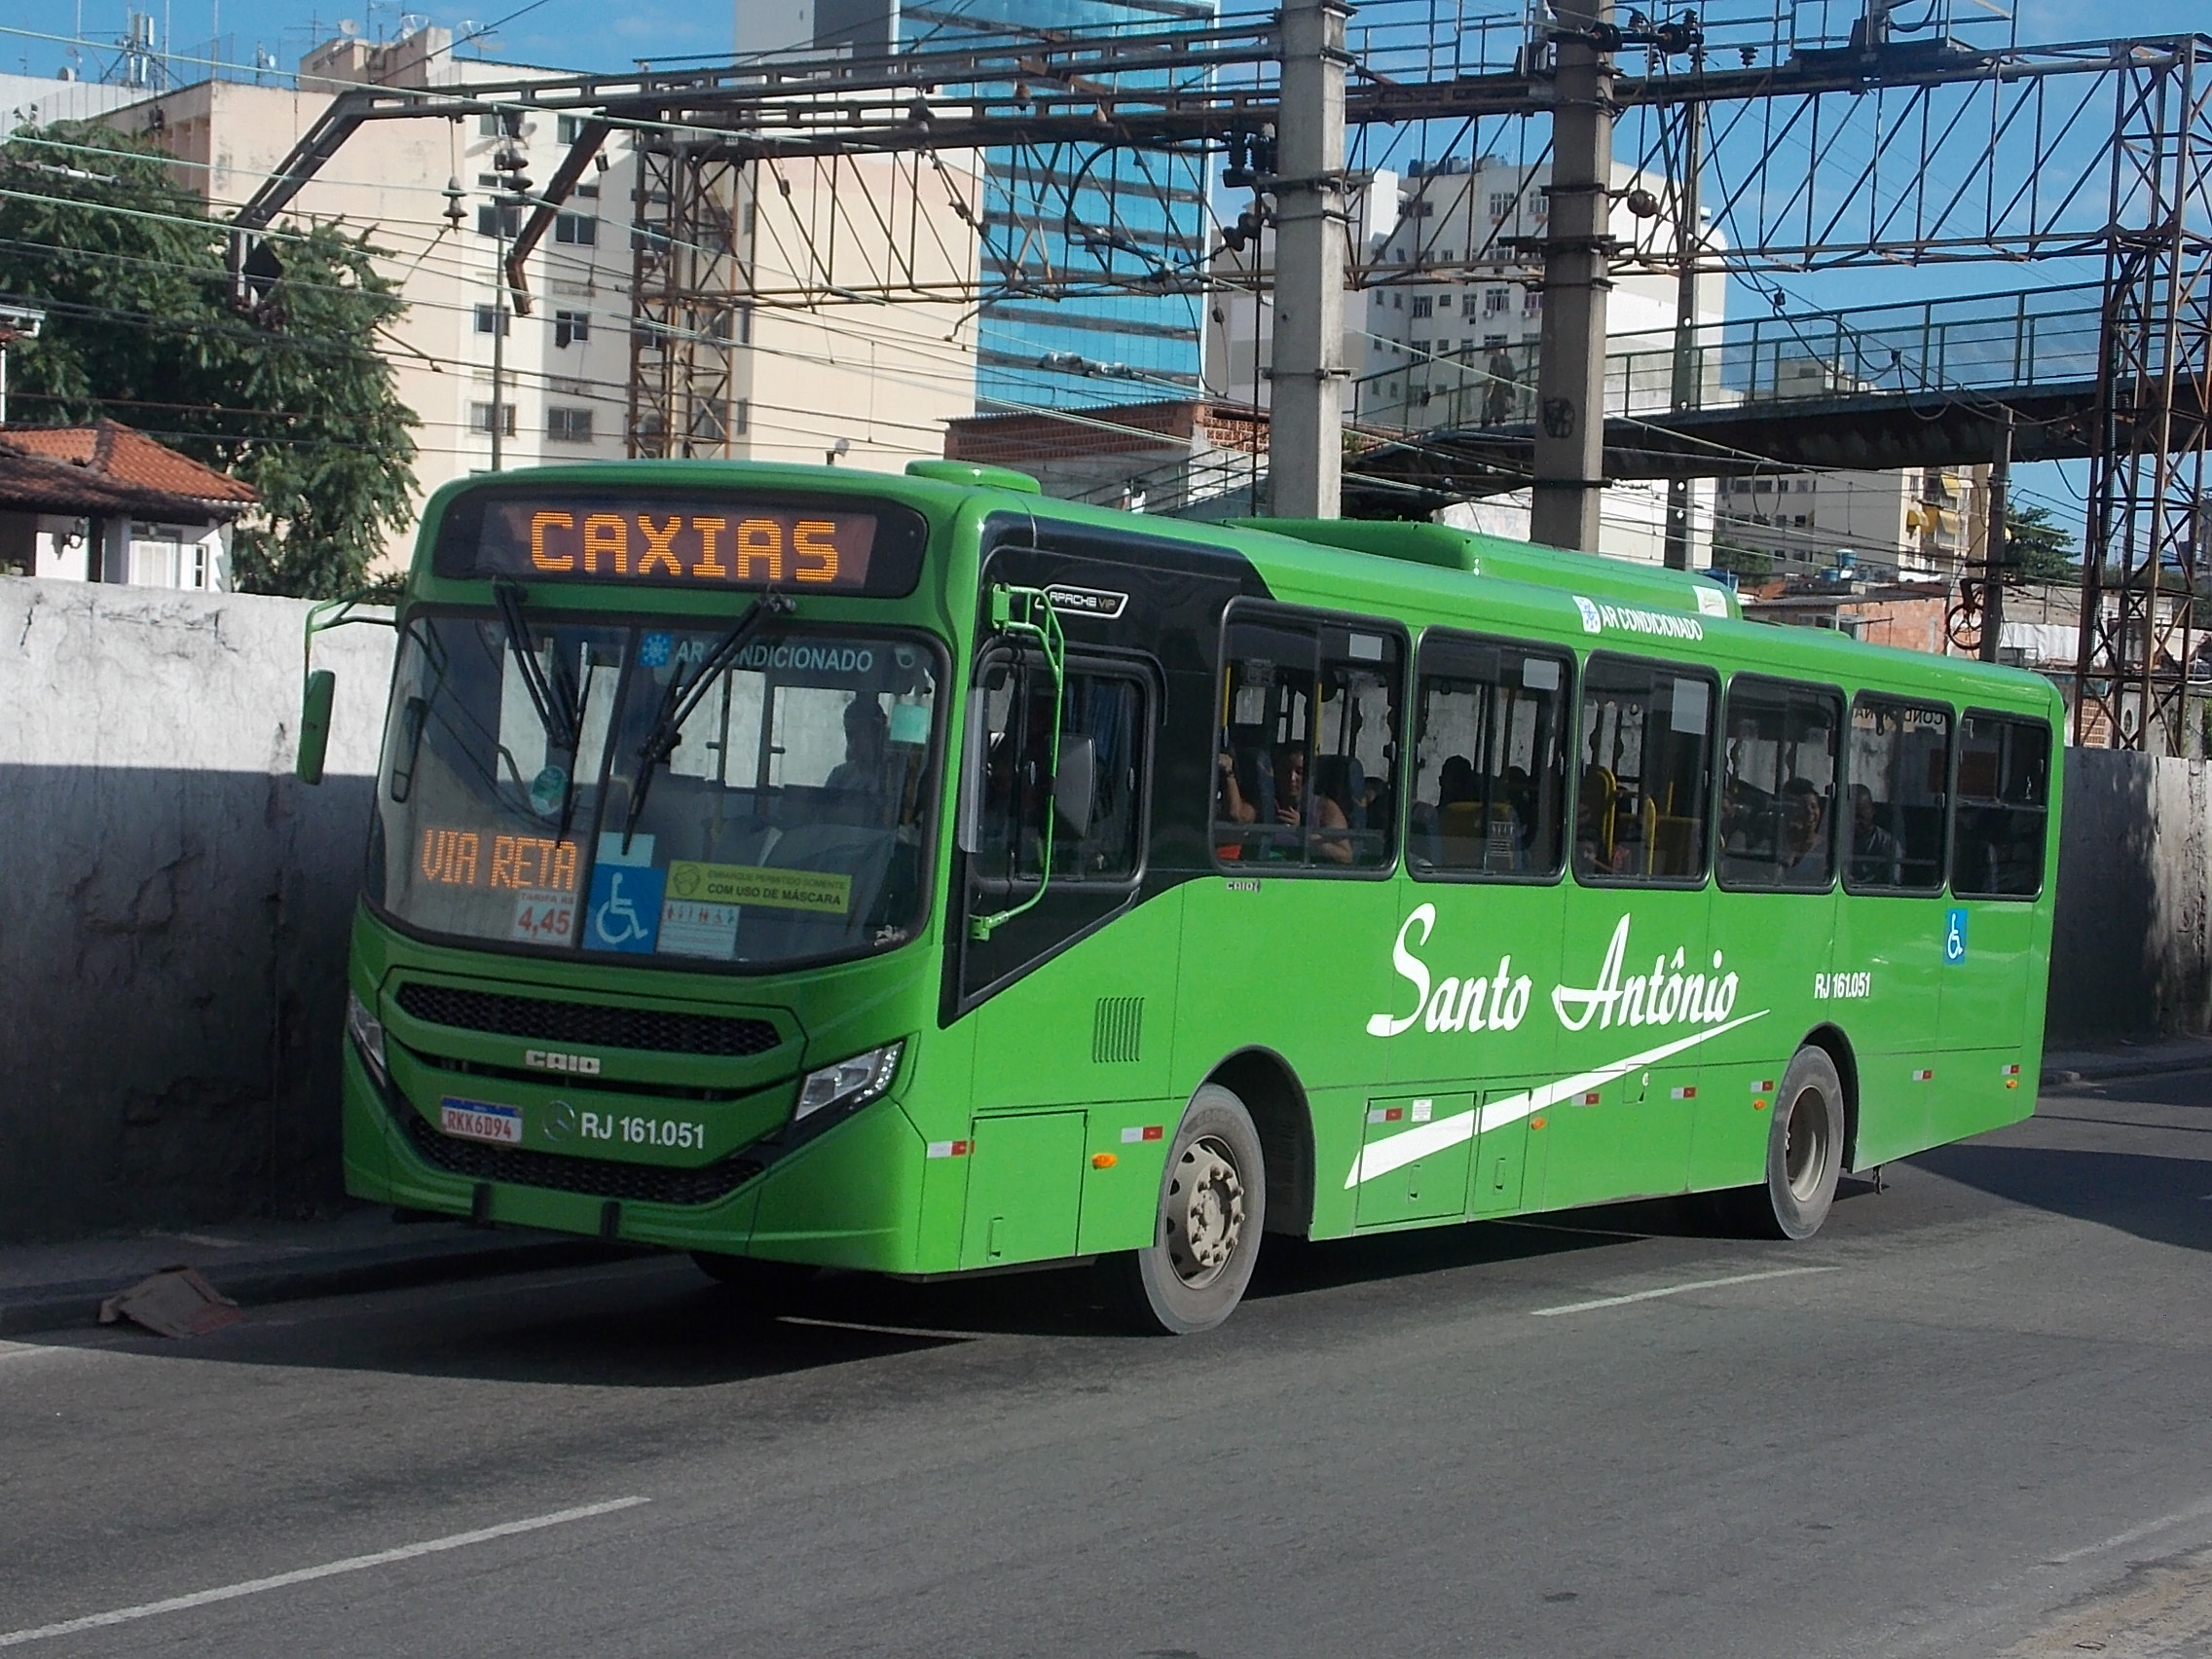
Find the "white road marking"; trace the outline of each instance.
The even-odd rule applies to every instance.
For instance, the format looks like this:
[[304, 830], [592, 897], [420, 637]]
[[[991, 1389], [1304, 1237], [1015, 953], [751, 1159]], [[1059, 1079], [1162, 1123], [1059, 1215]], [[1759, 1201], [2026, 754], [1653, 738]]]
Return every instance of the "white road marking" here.
[[992, 1340], [994, 1333], [944, 1328], [913, 1327], [856, 1320], [783, 1314], [779, 1322], [807, 1327], [944, 1342]]
[[2128, 1530], [2102, 1540], [2046, 1559], [2045, 1566], [2062, 1566], [2137, 1543], [2175, 1527], [2212, 1516], [2212, 1499], [2207, 1499], [2168, 1515]]
[[0, 1634], [1, 1648], [140, 1620], [469, 1546], [634, 1508], [652, 1501], [645, 1496], [631, 1496], [573, 1508], [134, 1606], [86, 1616], [48, 1625]]
[[1697, 1281], [1532, 1310], [1532, 1316], [1553, 1316], [1595, 1310], [1703, 1290], [1785, 1277], [1842, 1271], [1834, 1267], [1796, 1267]]

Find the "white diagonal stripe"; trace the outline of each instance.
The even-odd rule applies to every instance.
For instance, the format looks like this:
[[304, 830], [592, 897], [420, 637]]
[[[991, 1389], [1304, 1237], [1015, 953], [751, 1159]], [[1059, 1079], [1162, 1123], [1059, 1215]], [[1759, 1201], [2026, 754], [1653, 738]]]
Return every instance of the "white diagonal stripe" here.
[[461, 1548], [637, 1507], [651, 1500], [643, 1496], [629, 1496], [534, 1517], [138, 1605], [98, 1613], [39, 1627], [0, 1634], [0, 1647], [12, 1646], [166, 1614]]
[[[1758, 1011], [1594, 1069], [1499, 1099], [1480, 1108], [1480, 1131], [1488, 1132], [1664, 1059], [1763, 1017], [1767, 1011]], [[1347, 1191], [1425, 1156], [1471, 1138], [1477, 1131], [1477, 1113], [1471, 1109], [1366, 1146], [1355, 1160], [1345, 1184]]]

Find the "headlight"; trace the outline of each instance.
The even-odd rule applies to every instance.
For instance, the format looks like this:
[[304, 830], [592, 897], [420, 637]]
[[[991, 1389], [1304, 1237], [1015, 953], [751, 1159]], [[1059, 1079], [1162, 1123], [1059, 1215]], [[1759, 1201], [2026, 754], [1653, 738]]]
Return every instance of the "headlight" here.
[[348, 994], [346, 1016], [347, 1029], [378, 1082], [383, 1085], [387, 1079], [384, 1027], [358, 997], [350, 990]]
[[896, 1072], [903, 1046], [902, 1040], [819, 1069], [807, 1075], [802, 1081], [793, 1119], [800, 1119], [833, 1107], [854, 1107], [874, 1100], [887, 1089]]

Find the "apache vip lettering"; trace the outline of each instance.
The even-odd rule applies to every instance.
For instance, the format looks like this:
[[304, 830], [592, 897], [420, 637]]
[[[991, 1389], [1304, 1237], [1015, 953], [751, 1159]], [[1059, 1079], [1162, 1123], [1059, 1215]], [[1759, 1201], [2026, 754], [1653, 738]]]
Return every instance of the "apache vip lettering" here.
[[[1629, 970], [1632, 917], [1624, 913], [1616, 924], [1593, 985], [1582, 987], [1562, 983], [1549, 992], [1556, 1018], [1570, 1032], [1589, 1028], [1719, 1025], [1729, 1020], [1738, 997], [1738, 975], [1726, 969], [1721, 951], [1712, 952], [1710, 967], [1687, 961], [1684, 946], [1656, 952], [1649, 973]], [[1422, 903], [1409, 912], [1393, 943], [1393, 967], [1410, 991], [1411, 1013], [1371, 1014], [1365, 1028], [1370, 1035], [1390, 1039], [1419, 1026], [1429, 1031], [1513, 1031], [1521, 1025], [1530, 1006], [1532, 986], [1529, 976], [1513, 977], [1510, 953], [1501, 955], [1493, 972], [1467, 963], [1472, 972], [1435, 977], [1420, 952], [1429, 950], [1438, 918], [1434, 904]]]

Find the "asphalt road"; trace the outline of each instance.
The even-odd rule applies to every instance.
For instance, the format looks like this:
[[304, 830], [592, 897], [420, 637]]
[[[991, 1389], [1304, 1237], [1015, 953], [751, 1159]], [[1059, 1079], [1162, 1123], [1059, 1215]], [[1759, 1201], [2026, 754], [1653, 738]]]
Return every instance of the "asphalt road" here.
[[2046, 1092], [2037, 1122], [1890, 1168], [1887, 1192], [1851, 1187], [1820, 1237], [1796, 1247], [1705, 1236], [1663, 1205], [1279, 1252], [1228, 1328], [1183, 1343], [1116, 1336], [1079, 1275], [1029, 1275], [951, 1286], [826, 1283], [800, 1319], [760, 1326], [677, 1258], [264, 1309], [234, 1330], [184, 1344], [106, 1333], [0, 1346], [0, 1645], [34, 1655], [625, 1655], [1539, 1656], [1548, 1659], [1833, 1655], [2202, 1655], [2212, 1648], [2212, 1072]]

